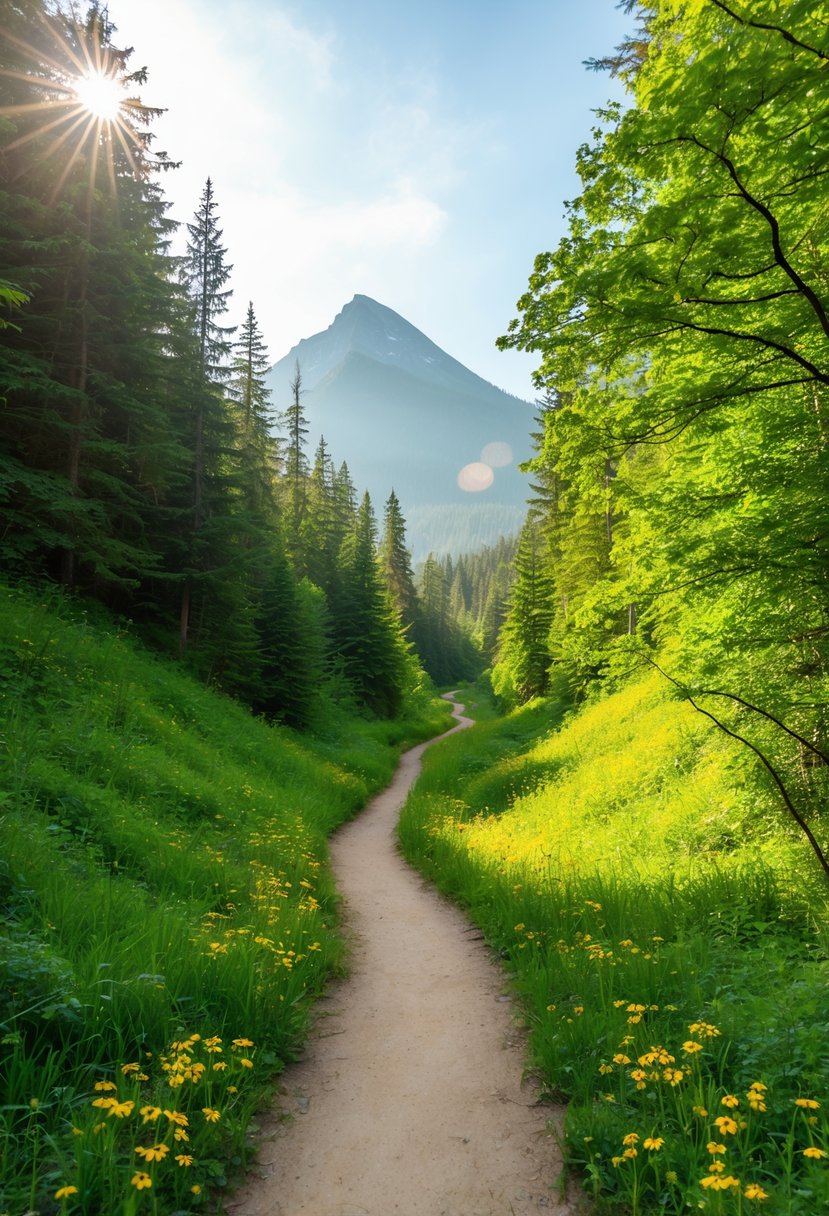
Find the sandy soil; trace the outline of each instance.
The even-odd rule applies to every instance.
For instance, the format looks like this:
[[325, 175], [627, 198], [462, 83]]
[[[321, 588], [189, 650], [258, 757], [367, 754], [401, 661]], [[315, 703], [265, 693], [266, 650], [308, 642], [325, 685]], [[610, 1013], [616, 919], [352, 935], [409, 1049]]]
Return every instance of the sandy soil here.
[[[419, 770], [425, 743], [404, 754], [392, 784], [332, 840], [333, 865], [346, 902], [346, 921], [352, 940], [351, 974], [324, 1002], [304, 1060], [283, 1074], [277, 1108], [264, 1125], [257, 1171], [227, 1205], [236, 1216], [526, 1216], [540, 1212], [563, 1216], [572, 1210], [557, 1194], [560, 1156], [547, 1124], [560, 1113], [537, 1102], [531, 1083], [521, 1084], [525, 1052], [500, 970], [462, 914], [428, 887], [400, 858], [392, 836], [397, 813]], [[470, 724], [455, 704], [458, 725], [449, 734]]]

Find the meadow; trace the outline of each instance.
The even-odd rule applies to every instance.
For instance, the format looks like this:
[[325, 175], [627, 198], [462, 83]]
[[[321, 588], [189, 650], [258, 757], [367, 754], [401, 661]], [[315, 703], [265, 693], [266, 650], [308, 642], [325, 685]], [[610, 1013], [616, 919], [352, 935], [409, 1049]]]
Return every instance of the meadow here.
[[803, 839], [792, 828], [751, 758], [651, 676], [574, 712], [563, 693], [498, 718], [481, 688], [460, 690], [480, 724], [428, 751], [422, 776], [402, 815], [399, 832], [404, 855], [466, 908], [508, 968], [531, 1034], [531, 1065], [549, 1099], [568, 1102], [564, 1136], [565, 1159], [594, 1201], [596, 1210], [640, 1215], [701, 1210], [717, 1215], [763, 1211], [780, 1216], [811, 1216], [829, 1203], [829, 1063], [825, 1050], [829, 1028], [829, 941], [826, 881]]
[[449, 709], [425, 690], [407, 705], [407, 717], [384, 723], [330, 707], [318, 735], [301, 735], [267, 723], [148, 652], [108, 618], [56, 594], [3, 588], [0, 597], [0, 903], [0, 1213], [168, 1213], [215, 1208], [224, 1187], [249, 1158], [256, 1114], [281, 1067], [301, 1048], [314, 998], [345, 963], [326, 843], [328, 835], [391, 778], [400, 749], [442, 729]]

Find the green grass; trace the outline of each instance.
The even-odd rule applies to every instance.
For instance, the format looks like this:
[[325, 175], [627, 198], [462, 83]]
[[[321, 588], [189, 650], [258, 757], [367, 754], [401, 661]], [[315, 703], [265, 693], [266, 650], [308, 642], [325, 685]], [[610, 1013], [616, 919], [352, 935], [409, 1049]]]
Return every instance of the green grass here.
[[270, 1079], [299, 1050], [314, 998], [344, 961], [337, 929], [337, 898], [328, 864], [327, 836], [391, 777], [401, 746], [436, 733], [445, 725], [449, 710], [424, 691], [402, 719], [391, 723], [339, 717], [331, 710], [323, 738], [304, 737], [255, 719], [236, 703], [207, 689], [61, 597], [3, 588], [0, 598], [0, 909], [0, 1213], [178, 1212], [202, 1206], [247, 1159], [249, 1123]]
[[788, 1216], [811, 1216], [829, 1202], [829, 1142], [826, 1110], [829, 1099], [829, 981], [826, 885], [806, 843], [792, 830], [762, 778], [741, 752], [651, 678], [572, 714], [562, 699], [536, 703], [442, 743], [425, 755], [423, 774], [401, 817], [400, 836], [405, 855], [468, 909], [511, 970], [531, 1028], [532, 1061], [550, 1097], [568, 1100], [564, 1151], [600, 1210], [636, 1213], [739, 1213], [760, 1210]]

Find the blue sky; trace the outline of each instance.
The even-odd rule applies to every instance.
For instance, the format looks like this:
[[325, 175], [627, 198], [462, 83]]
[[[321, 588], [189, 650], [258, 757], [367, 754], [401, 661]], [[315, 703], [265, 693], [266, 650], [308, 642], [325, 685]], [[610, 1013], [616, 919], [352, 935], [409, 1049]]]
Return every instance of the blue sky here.
[[155, 126], [157, 144], [183, 165], [163, 181], [174, 219], [190, 219], [208, 174], [213, 179], [235, 288], [229, 322], [239, 321], [251, 298], [274, 361], [300, 339], [325, 328], [354, 293], [367, 294], [399, 312], [472, 370], [511, 392], [532, 399], [533, 356], [498, 352], [493, 345], [512, 317], [538, 251], [552, 247], [564, 231], [564, 200], [578, 193], [573, 161], [579, 144], [589, 139], [595, 108], [622, 94], [618, 83], [583, 68], [582, 60], [609, 52], [622, 38], [632, 23], [608, 0], [420, 0], [416, 6], [377, 0], [108, 0], [118, 44], [135, 47], [132, 66], [147, 65], [150, 75], [141, 97], [168, 110]]

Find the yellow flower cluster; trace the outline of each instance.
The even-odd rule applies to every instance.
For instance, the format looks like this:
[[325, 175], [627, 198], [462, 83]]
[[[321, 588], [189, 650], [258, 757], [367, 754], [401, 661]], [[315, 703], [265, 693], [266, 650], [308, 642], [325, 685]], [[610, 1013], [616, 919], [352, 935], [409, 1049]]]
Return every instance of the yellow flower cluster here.
[[[189, 1115], [174, 1104], [169, 1108], [147, 1103], [139, 1106], [135, 1098], [121, 1095], [119, 1084], [111, 1080], [99, 1080], [94, 1087], [96, 1096], [91, 1099], [91, 1107], [106, 1113], [107, 1119], [128, 1120], [134, 1116], [140, 1119], [142, 1127], [150, 1126], [153, 1134], [152, 1142], [136, 1145], [132, 1150], [145, 1168], [134, 1171], [129, 1184], [139, 1192], [154, 1186], [154, 1168], [170, 1157], [172, 1147], [181, 1149], [171, 1157], [179, 1168], [189, 1169], [196, 1160], [188, 1145], [192, 1129]], [[229, 1071], [231, 1079], [238, 1068], [242, 1073], [254, 1068], [251, 1056], [255, 1043], [247, 1037], [233, 1038], [226, 1056], [223, 1041], [219, 1036], [203, 1037], [196, 1032], [187, 1038], [171, 1043], [169, 1050], [158, 1058], [158, 1066], [170, 1089], [179, 1093], [186, 1084], [188, 1093], [202, 1082], [214, 1085], [218, 1077]], [[137, 1061], [120, 1065], [121, 1086], [142, 1085], [152, 1080]], [[200, 1107], [204, 1125], [215, 1125], [221, 1120], [222, 1111], [212, 1104]], [[79, 1191], [73, 1184], [59, 1187], [54, 1197], [65, 1203]], [[97, 1136], [109, 1126], [107, 1121], [90, 1126], [91, 1135]], [[225, 1092], [230, 1095], [238, 1093], [238, 1087], [223, 1080]], [[195, 1196], [201, 1193], [201, 1185], [195, 1185], [190, 1189]], [[72, 1127], [73, 1135], [85, 1136], [83, 1129]], [[198, 1052], [207, 1057], [207, 1061], [196, 1059]], [[213, 1091], [210, 1087], [205, 1095], [209, 1100]]]

